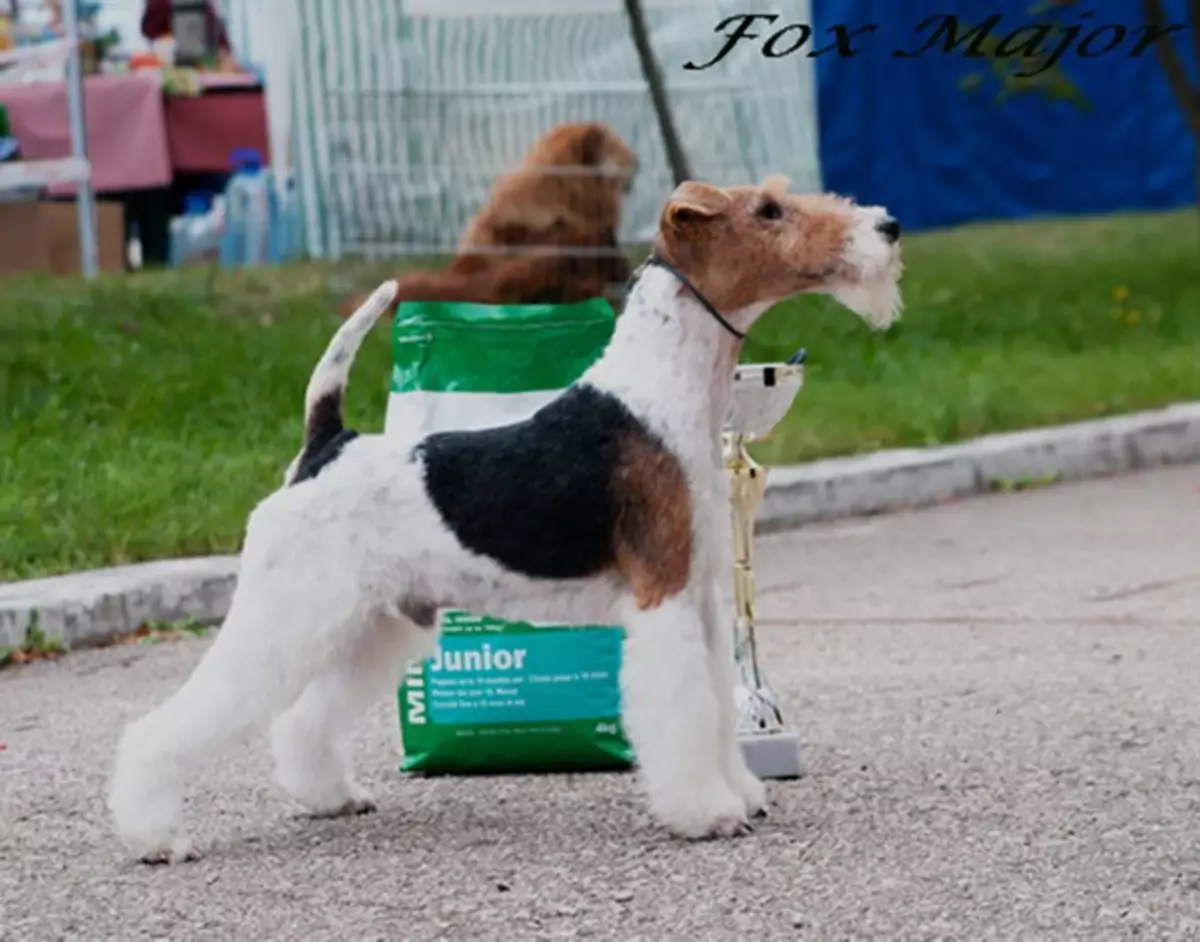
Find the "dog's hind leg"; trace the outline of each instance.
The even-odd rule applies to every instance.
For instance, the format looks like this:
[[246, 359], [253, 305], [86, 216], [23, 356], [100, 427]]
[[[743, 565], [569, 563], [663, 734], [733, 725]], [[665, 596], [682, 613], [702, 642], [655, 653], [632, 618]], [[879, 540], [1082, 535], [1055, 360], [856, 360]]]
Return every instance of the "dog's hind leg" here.
[[409, 662], [432, 654], [436, 643], [436, 626], [421, 627], [402, 615], [380, 615], [364, 628], [360, 638], [337, 654], [309, 683], [296, 702], [275, 720], [271, 733], [277, 780], [311, 815], [324, 817], [363, 813], [375, 809], [374, 799], [354, 780], [344, 740], [355, 719], [390, 692], [394, 695]]
[[692, 839], [740, 835], [750, 830], [745, 799], [732, 788], [725, 775], [720, 734], [721, 704], [713, 688], [702, 614], [687, 595], [673, 597], [652, 608], [640, 609], [630, 601], [624, 620], [627, 635], [625, 659], [622, 672], [623, 723], [631, 741], [653, 814], [677, 835]]
[[107, 802], [119, 834], [139, 858], [147, 862], [176, 862], [192, 856], [183, 821], [184, 787], [219, 753], [266, 727], [271, 717], [297, 698], [319, 662], [320, 653], [307, 638], [296, 606], [280, 612], [262, 604], [261, 593], [250, 594], [251, 581], [243, 577], [228, 615], [214, 642], [182, 686], [157, 708], [127, 726], [119, 745]]

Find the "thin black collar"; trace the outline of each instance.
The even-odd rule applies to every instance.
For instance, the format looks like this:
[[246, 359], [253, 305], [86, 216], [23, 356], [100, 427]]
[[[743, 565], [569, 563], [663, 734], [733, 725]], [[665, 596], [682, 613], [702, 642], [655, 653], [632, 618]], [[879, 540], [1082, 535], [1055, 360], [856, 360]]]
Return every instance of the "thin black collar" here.
[[645, 261], [644, 265], [656, 265], [672, 273], [685, 287], [689, 289], [704, 308], [732, 335], [740, 341], [746, 340], [746, 334], [738, 330], [723, 317], [709, 300], [691, 283], [689, 279], [672, 264], [656, 254], [651, 254]]

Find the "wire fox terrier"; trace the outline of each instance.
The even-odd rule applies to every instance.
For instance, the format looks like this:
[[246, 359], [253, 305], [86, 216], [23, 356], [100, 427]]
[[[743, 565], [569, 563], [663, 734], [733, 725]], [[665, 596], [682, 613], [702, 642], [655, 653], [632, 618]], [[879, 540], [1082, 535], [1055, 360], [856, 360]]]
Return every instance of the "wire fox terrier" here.
[[833, 194], [789, 195], [786, 178], [774, 175], [759, 185], [722, 188], [689, 180], [665, 202], [651, 256], [635, 277], [607, 349], [578, 381], [526, 420], [490, 429], [408, 436], [358, 435], [342, 424], [342, 398], [353, 359], [362, 341], [395, 296], [395, 281], [380, 286], [338, 330], [306, 389], [306, 444], [287, 470], [283, 487], [263, 500], [249, 516], [235, 594], [223, 628], [183, 686], [153, 711], [128, 726], [119, 745], [108, 804], [120, 836], [142, 861], [173, 862], [194, 857], [183, 821], [184, 788], [220, 751], [269, 726], [277, 779], [314, 816], [370, 812], [375, 803], [353, 778], [343, 743], [352, 721], [397, 686], [408, 663], [436, 651], [438, 609], [459, 608], [511, 619], [623, 625], [627, 635], [621, 681], [623, 720], [653, 817], [676, 835], [691, 839], [740, 835], [767, 809], [766, 789], [745, 764], [736, 737], [734, 644], [719, 592], [731, 558], [728, 487], [719, 445], [742, 339], [756, 319], [775, 303], [803, 293], [828, 293], [876, 328], [886, 327], [901, 312], [899, 224], [880, 207], [863, 207]]

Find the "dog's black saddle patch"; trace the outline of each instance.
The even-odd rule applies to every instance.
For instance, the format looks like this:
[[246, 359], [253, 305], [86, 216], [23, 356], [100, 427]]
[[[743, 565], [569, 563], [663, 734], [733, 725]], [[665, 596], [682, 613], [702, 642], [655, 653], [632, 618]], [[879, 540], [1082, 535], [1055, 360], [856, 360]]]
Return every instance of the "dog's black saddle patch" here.
[[294, 485], [315, 478], [321, 470], [336, 460], [347, 444], [355, 438], [358, 433], [345, 427], [342, 418], [341, 410], [342, 394], [341, 389], [332, 389], [315, 402], [307, 418], [306, 439], [297, 467], [296, 475], [290, 484]]
[[352, 429], [342, 429], [316, 449], [305, 448], [298, 463], [296, 475], [291, 483], [293, 485], [315, 478], [323, 469], [337, 459], [347, 444], [360, 434]]
[[571, 388], [524, 421], [491, 429], [440, 432], [429, 435], [414, 450], [414, 457], [423, 462], [425, 489], [445, 524], [468, 550], [493, 558], [508, 569], [535, 578], [581, 578], [599, 573], [614, 562], [615, 507], [611, 484], [619, 463], [621, 442], [628, 435], [653, 436], [619, 399], [594, 387], [579, 385]]

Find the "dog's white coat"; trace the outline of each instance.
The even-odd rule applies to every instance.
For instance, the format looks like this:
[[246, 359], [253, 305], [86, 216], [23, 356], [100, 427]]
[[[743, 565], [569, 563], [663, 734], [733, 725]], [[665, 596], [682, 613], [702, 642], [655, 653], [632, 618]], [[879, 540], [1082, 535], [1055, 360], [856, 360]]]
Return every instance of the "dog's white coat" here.
[[[605, 354], [581, 379], [617, 396], [679, 457], [689, 480], [694, 505], [695, 553], [689, 587], [653, 610], [639, 611], [615, 575], [561, 582], [528, 579], [460, 546], [424, 493], [421, 465], [408, 459], [415, 437], [361, 436], [314, 479], [270, 494], [249, 516], [236, 591], [224, 627], [184, 685], [159, 707], [127, 727], [118, 751], [108, 802], [121, 838], [142, 858], [180, 860], [191, 853], [182, 815], [185, 786], [236, 741], [270, 727], [278, 780], [292, 796], [316, 815], [339, 815], [370, 809], [372, 800], [353, 779], [343, 744], [351, 723], [370, 705], [394, 692], [409, 661], [433, 654], [437, 636], [403, 616], [400, 602], [412, 596], [511, 619], [625, 625], [628, 638], [622, 679], [624, 724], [635, 749], [642, 781], [654, 816], [678, 835], [691, 838], [741, 833], [766, 802], [764, 787], [746, 767], [737, 743], [732, 640], [718, 586], [730, 568], [729, 503], [718, 437], [729, 408], [735, 352], [732, 339], [668, 271], [652, 266], [637, 280]], [[884, 324], [899, 312], [894, 253], [874, 229], [880, 211], [858, 207], [861, 222], [846, 249], [862, 276], [857, 284], [828, 286], [873, 324]], [[350, 363], [334, 350], [354, 352], [396, 289], [391, 282], [381, 287], [341, 329], [312, 376], [307, 401], [344, 379]], [[726, 315], [745, 330], [774, 300]]]

